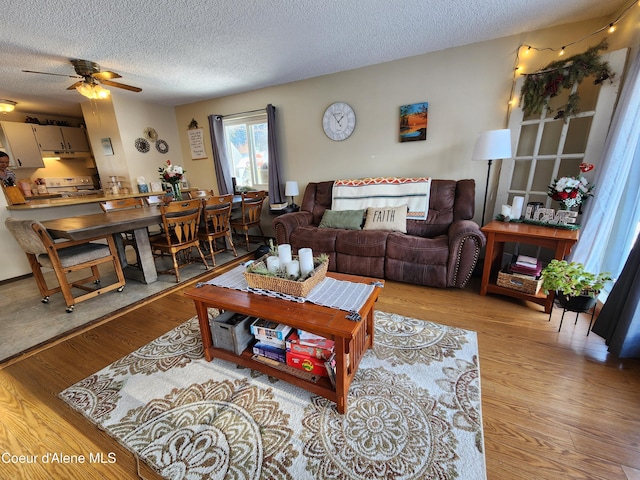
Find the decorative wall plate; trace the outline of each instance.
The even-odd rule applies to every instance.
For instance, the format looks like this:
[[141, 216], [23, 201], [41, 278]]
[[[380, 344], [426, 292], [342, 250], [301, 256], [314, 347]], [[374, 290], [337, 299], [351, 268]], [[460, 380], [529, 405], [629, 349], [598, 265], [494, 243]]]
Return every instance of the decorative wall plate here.
[[166, 141], [160, 139], [156, 141], [155, 146], [157, 151], [162, 154], [166, 154], [169, 150], [169, 147]]
[[139, 138], [135, 140], [135, 147], [139, 152], [143, 153], [147, 153], [150, 149], [150, 145], [148, 141], [143, 138]]
[[158, 135], [155, 129], [151, 127], [147, 127], [144, 131], [144, 135], [147, 140], [155, 142], [158, 138]]

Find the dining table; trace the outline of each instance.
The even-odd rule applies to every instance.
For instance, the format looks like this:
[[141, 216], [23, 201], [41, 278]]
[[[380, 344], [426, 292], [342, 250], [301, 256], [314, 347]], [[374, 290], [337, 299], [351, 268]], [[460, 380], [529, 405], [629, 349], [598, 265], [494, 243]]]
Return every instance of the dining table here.
[[[126, 279], [127, 278], [148, 284], [157, 281], [158, 275], [155, 265], [148, 233], [148, 227], [162, 224], [162, 216], [158, 205], [152, 205], [139, 208], [98, 213], [47, 220], [41, 222], [54, 239], [87, 240], [113, 235]], [[138, 265], [130, 265], [127, 260], [121, 233], [133, 231], [138, 253]]]

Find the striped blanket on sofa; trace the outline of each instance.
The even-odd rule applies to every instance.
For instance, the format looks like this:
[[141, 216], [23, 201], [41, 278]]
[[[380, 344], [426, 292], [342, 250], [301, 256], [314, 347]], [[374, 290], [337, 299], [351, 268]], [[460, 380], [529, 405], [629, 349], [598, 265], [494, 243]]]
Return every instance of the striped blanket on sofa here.
[[404, 205], [408, 205], [407, 219], [416, 219], [423, 220], [427, 218], [431, 183], [431, 177], [417, 177], [413, 178], [397, 177], [377, 177], [375, 178], [351, 179], [336, 180], [333, 185], [332, 198], [332, 210], [354, 210], [365, 209], [369, 207], [394, 207]]

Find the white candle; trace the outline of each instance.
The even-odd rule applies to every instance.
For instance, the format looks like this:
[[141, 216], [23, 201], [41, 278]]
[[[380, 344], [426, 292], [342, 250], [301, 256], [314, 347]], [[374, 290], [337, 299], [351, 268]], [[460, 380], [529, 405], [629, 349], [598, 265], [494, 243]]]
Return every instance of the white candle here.
[[288, 277], [297, 278], [300, 276], [300, 265], [298, 260], [292, 260], [292, 261], [286, 264], [286, 269], [287, 275]]
[[502, 216], [506, 217], [510, 217], [511, 215], [511, 206], [507, 205], [502, 205], [501, 210]]
[[267, 264], [267, 270], [272, 273], [275, 273], [280, 267], [280, 260], [278, 257], [274, 256], [270, 256], [266, 258]]
[[515, 196], [513, 199], [511, 210], [511, 217], [514, 219], [519, 220], [522, 215], [523, 205], [524, 201], [524, 197], [520, 196]]
[[308, 275], [314, 269], [313, 260], [313, 253], [311, 248], [303, 248], [298, 250], [301, 275], [304, 276]]
[[278, 245], [278, 257], [280, 260], [280, 264], [284, 266], [285, 265], [292, 261], [291, 246], [292, 245], [286, 244], [281, 244], [283, 245]]

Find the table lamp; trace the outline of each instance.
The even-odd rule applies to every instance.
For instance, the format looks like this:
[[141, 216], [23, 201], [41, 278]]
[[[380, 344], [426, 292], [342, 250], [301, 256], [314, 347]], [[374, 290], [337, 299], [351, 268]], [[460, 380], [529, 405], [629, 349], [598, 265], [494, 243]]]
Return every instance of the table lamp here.
[[488, 160], [488, 166], [485, 191], [481, 226], [483, 226], [485, 221], [486, 206], [488, 193], [490, 172], [492, 160], [497, 159], [512, 158], [511, 141], [511, 131], [508, 129], [501, 129], [483, 132], [478, 138], [475, 145], [472, 157], [472, 161], [479, 161]]
[[298, 185], [296, 181], [286, 181], [285, 188], [285, 196], [290, 197], [291, 197], [291, 202], [290, 207], [294, 207], [293, 208], [297, 207], [294, 202], [294, 197], [298, 195], [299, 195]]

